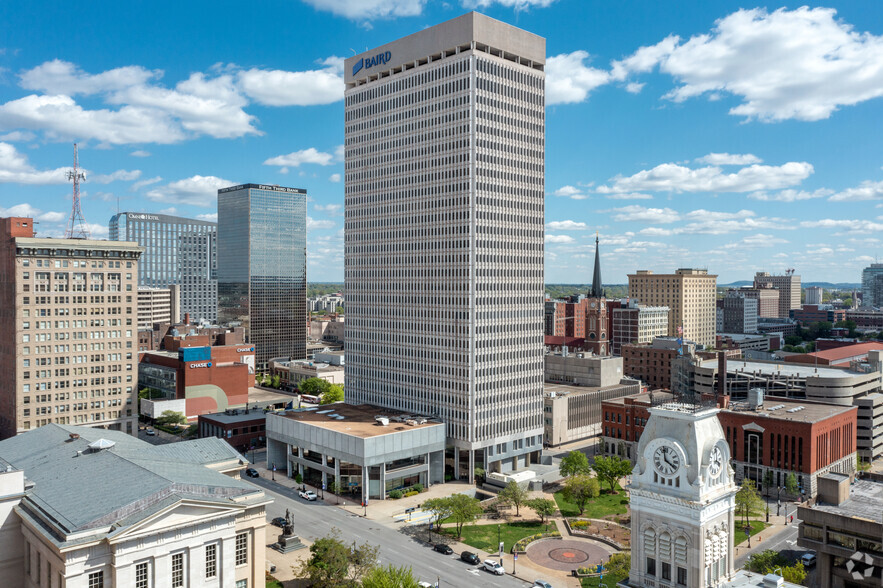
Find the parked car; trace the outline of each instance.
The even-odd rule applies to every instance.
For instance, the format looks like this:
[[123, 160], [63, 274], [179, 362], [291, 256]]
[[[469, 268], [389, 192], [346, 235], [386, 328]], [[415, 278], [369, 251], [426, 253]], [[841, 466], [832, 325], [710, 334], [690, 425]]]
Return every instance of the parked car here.
[[497, 575], [504, 575], [505, 571], [503, 567], [499, 562], [494, 560], [488, 559], [483, 562], [484, 569]]
[[146, 434], [149, 436], [155, 436], [156, 434], [155, 430], [152, 428], [148, 427], [146, 430]]
[[420, 588], [433, 588], [433, 586], [431, 583], [423, 581], [421, 581], [417, 583]]
[[317, 501], [317, 496], [315, 492], [311, 490], [307, 490], [305, 491], [299, 491], [299, 496], [304, 499], [310, 501]]
[[477, 565], [481, 563], [481, 561], [478, 555], [472, 552], [468, 551], [463, 551], [460, 556], [460, 559], [465, 562], [470, 564]]
[[252, 468], [247, 468], [245, 471], [246, 476], [253, 478], [257, 478], [261, 476], [260, 475], [259, 473], [256, 469]]
[[437, 552], [441, 553], [445, 555], [449, 555], [453, 553], [453, 551], [451, 547], [445, 544], [439, 543], [434, 545], [433, 549]]
[[533, 583], [533, 588], [552, 588], [551, 584], [543, 580], [535, 580], [534, 585]]
[[815, 565], [816, 561], [816, 555], [811, 553], [806, 553], [801, 557], [801, 561], [805, 567], [810, 567]]
[[286, 520], [284, 517], [276, 517], [272, 519], [271, 524], [281, 528], [285, 526]]

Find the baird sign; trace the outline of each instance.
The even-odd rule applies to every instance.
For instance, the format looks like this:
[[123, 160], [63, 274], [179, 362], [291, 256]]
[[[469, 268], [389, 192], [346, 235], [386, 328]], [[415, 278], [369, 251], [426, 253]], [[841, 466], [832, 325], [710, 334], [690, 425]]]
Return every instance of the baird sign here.
[[359, 59], [353, 66], [352, 75], [354, 75], [364, 68], [367, 69], [378, 65], [385, 64], [391, 59], [391, 51], [385, 51], [372, 57]]

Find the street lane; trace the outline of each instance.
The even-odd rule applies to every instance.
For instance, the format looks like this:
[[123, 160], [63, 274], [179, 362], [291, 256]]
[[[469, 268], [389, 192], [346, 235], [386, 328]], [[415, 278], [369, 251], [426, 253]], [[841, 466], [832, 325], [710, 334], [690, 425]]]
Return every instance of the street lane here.
[[[508, 588], [529, 586], [530, 584], [508, 575], [496, 576], [459, 560], [459, 553], [447, 556], [434, 552], [430, 547], [408, 534], [353, 514], [321, 501], [309, 502], [299, 498], [294, 490], [264, 478], [246, 479], [250, 482], [262, 487], [275, 502], [267, 507], [267, 519], [285, 515], [285, 510], [289, 508], [295, 519], [294, 526], [295, 534], [312, 542], [330, 533], [333, 526], [341, 531], [341, 539], [345, 542], [369, 543], [380, 546], [379, 557], [382, 565], [389, 565], [411, 567], [416, 578], [433, 583], [439, 578], [441, 587], [461, 587], [474, 586]], [[279, 532], [277, 527], [268, 526], [268, 538]]]

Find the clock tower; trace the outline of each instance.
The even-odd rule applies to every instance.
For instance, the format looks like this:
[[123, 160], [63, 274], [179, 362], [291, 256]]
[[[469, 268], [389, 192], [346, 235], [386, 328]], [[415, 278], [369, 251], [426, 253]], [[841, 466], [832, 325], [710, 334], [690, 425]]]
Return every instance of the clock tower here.
[[672, 402], [650, 408], [650, 417], [638, 444], [637, 459], [630, 486], [632, 553], [630, 576], [621, 586], [636, 588], [667, 586], [686, 586], [692, 588], [714, 587], [728, 581], [734, 572], [733, 551], [735, 496], [734, 472], [729, 464], [730, 454], [717, 414], [717, 407]]

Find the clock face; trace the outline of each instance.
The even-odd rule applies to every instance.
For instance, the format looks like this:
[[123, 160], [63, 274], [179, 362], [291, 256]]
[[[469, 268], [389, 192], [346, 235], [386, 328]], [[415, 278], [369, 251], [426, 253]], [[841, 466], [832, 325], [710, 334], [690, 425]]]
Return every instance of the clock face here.
[[661, 446], [654, 451], [654, 465], [658, 472], [664, 475], [671, 475], [678, 471], [680, 464], [680, 458], [677, 452], [669, 446]]
[[709, 473], [711, 477], [717, 477], [723, 469], [723, 455], [721, 449], [718, 447], [714, 447], [710, 453], [709, 466]]

